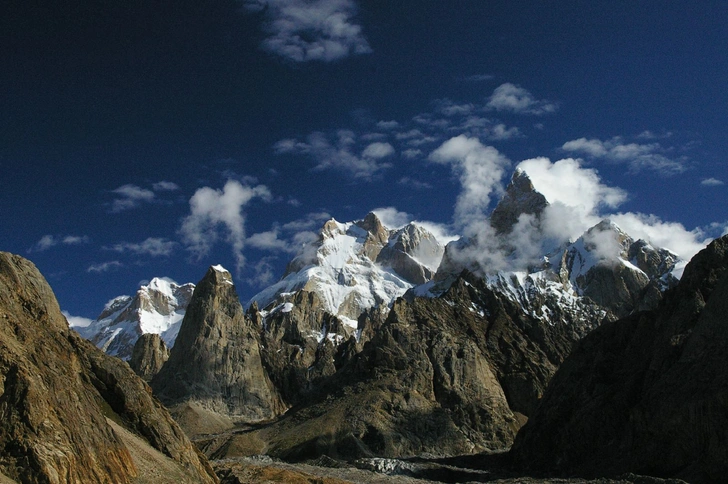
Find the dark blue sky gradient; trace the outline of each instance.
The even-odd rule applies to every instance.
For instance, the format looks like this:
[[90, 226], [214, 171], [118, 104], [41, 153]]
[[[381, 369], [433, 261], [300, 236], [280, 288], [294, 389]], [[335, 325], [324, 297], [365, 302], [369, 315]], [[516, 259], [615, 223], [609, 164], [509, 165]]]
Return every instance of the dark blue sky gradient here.
[[[488, 111], [480, 115], [519, 129], [521, 136], [505, 140], [487, 140], [515, 164], [524, 159], [545, 155], [553, 161], [575, 155], [559, 148], [566, 142], [580, 138], [608, 140], [618, 136], [626, 143], [658, 143], [662, 154], [685, 165], [684, 172], [670, 177], [655, 170], [629, 171], [626, 164], [585, 158], [584, 165], [597, 169], [605, 184], [626, 189], [630, 199], [618, 210], [640, 212], [683, 224], [689, 230], [727, 221], [725, 184], [701, 184], [706, 178], [727, 183], [728, 41], [728, 4], [720, 1], [612, 1], [360, 1], [352, 22], [360, 26], [372, 52], [329, 62], [296, 62], [262, 49], [267, 11], [250, 13], [237, 1], [89, 1], [31, 2], [11, 0], [0, 8], [0, 249], [22, 254], [35, 262], [48, 278], [65, 310], [94, 318], [109, 298], [134, 291], [139, 281], [164, 274], [180, 282], [197, 281], [210, 263], [235, 267], [229, 245], [220, 240], [202, 260], [191, 260], [178, 231], [192, 195], [204, 185], [219, 190], [229, 178], [269, 187], [271, 201], [254, 200], [244, 207], [248, 236], [324, 211], [341, 221], [362, 218], [371, 208], [391, 206], [422, 219], [449, 225], [460, 186], [447, 167], [426, 162], [427, 155], [458, 131], [443, 132], [414, 159], [407, 159], [391, 137], [397, 153], [386, 160], [393, 165], [370, 180], [357, 179], [337, 170], [313, 170], [315, 163], [308, 155], [275, 155], [273, 146], [283, 138], [304, 141], [310, 133], [321, 132], [333, 140], [335, 131], [347, 128], [359, 136], [377, 131], [376, 122], [395, 120], [408, 129], [417, 127], [412, 117], [437, 110], [437, 100], [484, 105], [497, 87], [509, 82], [559, 106], [554, 113], [538, 115]], [[113, 190], [129, 183], [145, 189], [162, 180], [176, 183], [178, 190], [155, 193], [154, 202], [112, 214]], [[266, 256], [279, 277], [291, 255], [246, 248], [247, 266], [234, 277], [244, 299], [261, 288], [251, 281], [253, 265]], [[109, 247], [120, 242], [140, 242], [152, 236], [176, 243], [171, 254], [160, 256], [113, 252]], [[86, 237], [85, 243], [30, 250], [44, 235]], [[106, 273], [87, 272], [91, 265], [115, 260], [120, 264]], [[407, 176], [432, 187], [413, 188], [398, 182]], [[650, 141], [638, 141], [643, 132], [653, 133]]]

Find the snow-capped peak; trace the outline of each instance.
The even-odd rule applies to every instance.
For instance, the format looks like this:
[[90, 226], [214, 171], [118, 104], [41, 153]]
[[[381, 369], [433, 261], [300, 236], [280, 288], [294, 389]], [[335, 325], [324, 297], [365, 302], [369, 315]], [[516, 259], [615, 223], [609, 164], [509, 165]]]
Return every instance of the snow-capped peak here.
[[264, 309], [273, 303], [277, 308], [288, 295], [303, 289], [317, 293], [328, 312], [356, 320], [363, 310], [380, 305], [388, 305], [414, 285], [428, 279], [434, 271], [429, 268], [441, 254], [443, 249], [434, 236], [421, 227], [411, 224], [394, 232], [384, 226], [374, 213], [370, 213], [364, 219], [354, 222], [342, 223], [332, 219], [326, 222], [320, 232], [318, 240], [304, 247], [289, 265], [286, 275], [277, 283], [265, 289], [251, 299]]
[[88, 326], [78, 332], [109, 354], [125, 359], [130, 358], [132, 347], [141, 333], [158, 333], [169, 347], [173, 345], [186, 309], [195, 287], [192, 283], [180, 285], [171, 279], [163, 277], [156, 277], [140, 287], [134, 296], [119, 296], [108, 302], [99, 317]]

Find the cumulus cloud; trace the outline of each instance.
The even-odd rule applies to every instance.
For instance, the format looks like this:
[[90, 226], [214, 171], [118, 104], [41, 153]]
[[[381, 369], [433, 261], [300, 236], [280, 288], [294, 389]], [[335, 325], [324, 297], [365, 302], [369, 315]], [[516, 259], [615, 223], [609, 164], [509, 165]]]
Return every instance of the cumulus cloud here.
[[164, 238], [160, 238], [150, 237], [139, 243], [121, 242], [105, 248], [111, 250], [122, 253], [129, 252], [138, 255], [146, 255], [154, 257], [168, 256], [173, 252], [177, 245], [177, 243]]
[[501, 179], [510, 163], [508, 159], [492, 147], [483, 145], [477, 138], [470, 138], [464, 135], [460, 135], [447, 141], [431, 153], [428, 158], [430, 161], [451, 166], [454, 172], [458, 177], [462, 188], [456, 202], [454, 219], [457, 225], [467, 230], [468, 226], [481, 222], [491, 201], [491, 196], [502, 191]]
[[[276, 143], [273, 148], [275, 153], [279, 155], [286, 154], [306, 155], [313, 159], [316, 164], [313, 170], [320, 171], [331, 169], [346, 173], [358, 179], [369, 180], [382, 171], [393, 166], [389, 163], [380, 160], [394, 154], [394, 149], [389, 143], [375, 142], [361, 148], [357, 135], [349, 130], [338, 130], [332, 139], [322, 132], [316, 132], [309, 134], [305, 142], [294, 139], [285, 139]], [[361, 150], [360, 154], [356, 153]]]
[[362, 152], [362, 157], [372, 159], [379, 159], [387, 157], [393, 155], [395, 151], [392, 145], [388, 143], [382, 142], [375, 142], [368, 145]]
[[63, 310], [62, 313], [69, 323], [69, 327], [74, 328], [84, 328], [89, 326], [93, 321], [92, 319], [79, 316], [75, 316], [71, 315], [68, 311]]
[[281, 226], [282, 229], [286, 231], [296, 232], [309, 231], [318, 229], [328, 220], [332, 218], [330, 214], [326, 212], [312, 212], [303, 217], [287, 223]]
[[[546, 158], [535, 158], [520, 162], [515, 169], [525, 171], [537, 191], [541, 192], [549, 203], [540, 216], [521, 214], [511, 231], [506, 234], [496, 233], [485, 218], [473, 218], [466, 232], [467, 240], [451, 246], [450, 257], [456, 264], [469, 265], [472, 270], [487, 272], [503, 270], [526, 270], [541, 266], [545, 254], [583, 235], [598, 257], [612, 257], [619, 251], [613, 232], [606, 230], [593, 230], [585, 235], [586, 231], [606, 219], [610, 220], [635, 239], [644, 239], [654, 246], [667, 248], [687, 260], [708, 243], [711, 236], [726, 231], [726, 224], [716, 224], [710, 228], [689, 230], [679, 223], [665, 221], [654, 215], [615, 211], [627, 198], [627, 193], [622, 189], [605, 184], [595, 169], [582, 167], [579, 161], [569, 158], [552, 162]], [[679, 267], [674, 274], [680, 275]]]
[[371, 210], [371, 212], [377, 216], [384, 226], [390, 229], [398, 229], [405, 226], [412, 221], [412, 217], [409, 213], [400, 211], [395, 208], [396, 207], [382, 207]]
[[339, 60], [350, 56], [370, 53], [371, 49], [362, 31], [362, 27], [356, 22], [357, 4], [352, 0], [244, 0], [244, 5], [247, 10], [262, 13], [265, 18], [263, 28], [267, 35], [262, 44], [263, 49], [294, 62], [322, 61], [327, 62]]
[[254, 275], [248, 278], [246, 282], [250, 285], [256, 287], [264, 287], [273, 283], [275, 279], [274, 268], [273, 263], [276, 257], [264, 257], [257, 262], [253, 268], [254, 270]]
[[245, 264], [245, 258], [243, 254], [246, 238], [245, 233], [245, 223], [246, 217], [243, 209], [253, 198], [261, 198], [268, 201], [271, 197], [270, 191], [264, 185], [252, 186], [244, 185], [236, 180], [228, 180], [221, 190], [205, 187], [198, 189], [189, 201], [190, 212], [182, 221], [179, 232], [186, 247], [191, 253], [199, 259], [207, 255], [221, 237], [231, 246], [236, 263], [236, 267], [239, 272]]
[[701, 181], [701, 185], [706, 186], [721, 186], [725, 184], [723, 181], [715, 178], [706, 178]]
[[66, 236], [58, 235], [54, 235], [46, 234], [27, 251], [32, 252], [42, 252], [58, 245], [78, 245], [90, 243], [90, 239], [88, 236], [64, 235]]
[[116, 260], [112, 260], [114, 261], [109, 261], [92, 265], [88, 267], [86, 271], [90, 273], [103, 273], [107, 272], [123, 267], [122, 263]]
[[511, 83], [504, 83], [496, 88], [488, 100], [486, 107], [498, 111], [506, 111], [520, 114], [541, 115], [553, 112], [557, 110], [557, 104], [553, 102], [544, 100], [538, 100], [527, 90]]
[[686, 260], [690, 259], [710, 241], [702, 229], [687, 230], [681, 223], [664, 221], [657, 216], [638, 213], [617, 213], [608, 217], [626, 232], [636, 239], [644, 239], [656, 247], [664, 247], [679, 255]]
[[551, 204], [559, 203], [571, 208], [577, 212], [581, 218], [597, 214], [601, 208], [614, 209], [627, 200], [627, 193], [622, 189], [608, 186], [602, 183], [596, 170], [582, 167], [579, 161], [571, 158], [563, 159], [552, 163], [548, 158], [541, 157], [522, 161], [516, 168], [525, 171], [531, 180], [536, 190], [543, 194]]
[[686, 168], [684, 159], [673, 159], [666, 156], [667, 150], [658, 143], [649, 143], [645, 144], [625, 142], [620, 136], [605, 141], [594, 139], [581, 138], [563, 143], [562, 150], [569, 152], [578, 153], [594, 159], [604, 159], [616, 163], [624, 163], [628, 165], [631, 172], [638, 172], [646, 169], [654, 171], [665, 176], [675, 175], [684, 172]]

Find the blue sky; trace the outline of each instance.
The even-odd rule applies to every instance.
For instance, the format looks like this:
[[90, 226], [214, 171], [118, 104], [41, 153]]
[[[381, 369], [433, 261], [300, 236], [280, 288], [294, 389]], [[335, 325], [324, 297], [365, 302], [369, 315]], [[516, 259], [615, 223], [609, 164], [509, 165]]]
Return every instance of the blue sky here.
[[93, 319], [112, 296], [132, 293], [141, 281], [164, 275], [180, 282], [197, 282], [211, 263], [230, 268], [244, 300], [282, 275], [286, 262], [326, 219], [354, 220], [377, 208], [392, 225], [407, 219], [429, 221], [446, 234], [465, 234], [490, 211], [516, 166], [526, 169], [547, 197], [577, 208], [563, 234], [610, 214], [629, 230], [689, 256], [707, 240], [726, 232], [728, 65], [728, 6], [723, 2], [461, 1], [247, 0], [102, 2], [87, 0], [40, 7], [20, 0], [3, 3], [0, 21], [0, 249], [30, 257], [48, 278], [64, 310]]

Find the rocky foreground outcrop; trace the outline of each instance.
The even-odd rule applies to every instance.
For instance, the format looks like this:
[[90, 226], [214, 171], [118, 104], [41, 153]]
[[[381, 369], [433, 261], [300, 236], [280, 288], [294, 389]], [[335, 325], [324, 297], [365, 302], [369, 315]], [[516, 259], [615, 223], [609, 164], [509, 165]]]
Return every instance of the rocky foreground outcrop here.
[[[0, 252], [0, 416], [0, 474], [19, 482], [91, 482], [110, 483], [145, 482], [218, 482], [204, 456], [194, 447], [168, 413], [151, 394], [149, 387], [123, 362], [107, 355], [69, 329], [50, 287], [32, 263], [18, 256]], [[166, 475], [153, 477], [146, 473], [152, 454], [154, 467], [166, 470]]]
[[576, 475], [616, 475], [627, 471], [665, 477], [677, 477], [696, 483], [723, 482], [728, 474], [728, 304], [728, 236], [713, 242], [688, 264], [678, 287], [667, 293], [658, 309], [637, 314], [612, 323], [605, 323], [582, 340], [556, 374], [535, 414], [518, 436], [512, 452], [518, 466], [542, 473]]

